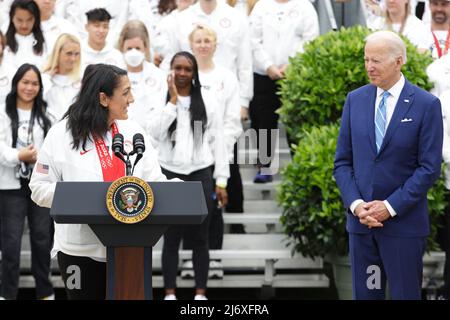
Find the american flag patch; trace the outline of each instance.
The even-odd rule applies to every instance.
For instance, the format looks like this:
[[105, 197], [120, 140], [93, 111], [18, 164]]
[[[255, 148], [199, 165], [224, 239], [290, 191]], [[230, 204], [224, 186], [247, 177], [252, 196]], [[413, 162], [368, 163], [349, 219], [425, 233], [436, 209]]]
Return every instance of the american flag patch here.
[[49, 170], [49, 165], [38, 163], [37, 163], [36, 167], [36, 171], [42, 174], [48, 174]]

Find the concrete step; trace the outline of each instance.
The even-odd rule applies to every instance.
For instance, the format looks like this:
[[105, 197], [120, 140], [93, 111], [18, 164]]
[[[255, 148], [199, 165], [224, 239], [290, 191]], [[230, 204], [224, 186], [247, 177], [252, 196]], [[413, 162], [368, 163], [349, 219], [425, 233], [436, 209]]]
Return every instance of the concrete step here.
[[282, 212], [282, 208], [280, 207], [276, 201], [270, 200], [261, 201], [259, 200], [247, 200], [247, 198], [244, 202], [244, 212], [247, 213], [254, 213], [273, 212], [280, 213]]
[[[277, 288], [300, 288], [298, 287], [312, 288], [329, 287], [329, 280], [324, 274], [283, 274], [281, 275], [275, 275], [271, 283], [272, 287]], [[260, 288], [267, 285], [264, 278], [264, 274], [243, 274], [239, 275], [233, 274], [225, 274], [223, 279], [212, 279], [208, 280], [208, 288], [234, 288], [238, 287], [243, 288]], [[23, 275], [20, 277], [19, 284], [20, 288], [35, 288], [35, 282], [33, 276], [29, 275]], [[190, 279], [183, 279], [178, 276], [177, 279], [177, 287], [182, 288], [193, 288], [195, 285], [194, 280]], [[161, 275], [153, 275], [152, 280], [153, 288], [163, 288], [164, 286], [163, 280]], [[64, 284], [60, 275], [52, 275], [51, 279], [54, 287], [57, 288], [64, 288]]]
[[279, 213], [241, 213], [243, 214], [235, 213], [236, 214], [230, 213], [223, 214], [224, 223], [229, 224], [272, 224], [270, 225], [280, 224], [280, 220], [281, 214]]

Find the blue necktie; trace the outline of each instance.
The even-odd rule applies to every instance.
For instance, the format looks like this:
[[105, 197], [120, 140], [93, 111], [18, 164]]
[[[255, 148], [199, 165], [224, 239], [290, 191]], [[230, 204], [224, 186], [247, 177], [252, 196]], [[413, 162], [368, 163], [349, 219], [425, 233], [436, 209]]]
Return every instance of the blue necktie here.
[[375, 135], [376, 139], [377, 153], [380, 150], [383, 140], [385, 134], [387, 121], [386, 120], [386, 115], [387, 99], [390, 94], [387, 90], [382, 94], [382, 98], [379, 105], [376, 113], [375, 124]]

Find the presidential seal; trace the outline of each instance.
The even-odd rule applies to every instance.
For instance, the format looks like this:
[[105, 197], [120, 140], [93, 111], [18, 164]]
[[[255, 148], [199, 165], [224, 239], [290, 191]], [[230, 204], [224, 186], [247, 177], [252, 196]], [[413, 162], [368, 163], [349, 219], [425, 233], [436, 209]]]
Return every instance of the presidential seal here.
[[149, 185], [143, 180], [137, 177], [127, 176], [118, 179], [112, 183], [108, 190], [106, 198], [106, 203], [109, 213], [117, 220], [122, 223], [131, 224], [137, 223], [148, 217], [153, 207], [154, 203], [153, 191]]

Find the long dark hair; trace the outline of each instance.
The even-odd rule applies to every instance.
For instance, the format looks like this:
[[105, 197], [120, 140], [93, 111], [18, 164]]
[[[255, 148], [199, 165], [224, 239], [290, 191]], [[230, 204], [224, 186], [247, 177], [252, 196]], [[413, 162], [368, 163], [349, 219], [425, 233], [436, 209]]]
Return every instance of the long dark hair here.
[[[172, 59], [170, 63], [171, 69], [173, 66], [173, 64], [176, 58], [181, 56], [191, 61], [193, 68], [193, 79], [190, 92], [191, 102], [189, 110], [190, 114], [191, 122], [191, 128], [193, 133], [196, 133], [194, 129], [195, 122], [200, 121], [202, 124], [202, 135], [196, 134], [194, 137], [194, 141], [198, 143], [202, 143], [201, 138], [206, 130], [207, 120], [207, 115], [205, 106], [203, 98], [201, 92], [201, 84], [199, 79], [198, 66], [197, 62], [194, 56], [190, 52], [182, 51], [175, 54]], [[175, 119], [172, 123], [169, 128], [169, 137], [171, 138], [173, 133], [176, 129], [177, 125], [177, 120]], [[167, 95], [167, 102], [170, 98], [169, 92]], [[173, 143], [175, 146], [175, 141]]]
[[68, 111], [64, 114], [63, 118], [67, 118], [67, 129], [71, 132], [73, 139], [73, 149], [77, 149], [81, 146], [85, 151], [86, 143], [90, 138], [90, 134], [100, 137], [104, 136], [109, 129], [108, 124], [108, 118], [109, 112], [107, 108], [100, 105], [100, 93], [103, 92], [107, 97], [112, 97], [115, 89], [117, 88], [120, 82], [120, 78], [127, 75], [126, 71], [113, 65], [101, 64], [96, 64], [87, 66], [82, 79], [80, 91], [77, 96], [74, 103], [69, 107]]
[[17, 53], [18, 49], [18, 44], [15, 37], [16, 31], [13, 21], [16, 9], [18, 8], [26, 10], [32, 14], [35, 20], [33, 25], [32, 32], [35, 38], [36, 42], [33, 47], [34, 53], [38, 55], [42, 55], [45, 41], [41, 28], [40, 12], [38, 7], [34, 0], [15, 0], [11, 5], [9, 16], [10, 20], [7, 32], [6, 33], [6, 42], [9, 47], [13, 53]]
[[44, 138], [51, 126], [51, 120], [46, 116], [47, 104], [43, 99], [43, 85], [41, 75], [37, 67], [30, 64], [24, 64], [19, 67], [12, 80], [11, 89], [10, 93], [6, 96], [6, 113], [11, 120], [12, 140], [12, 147], [15, 149], [18, 137], [18, 129], [19, 123], [17, 107], [17, 100], [18, 96], [17, 89], [19, 82], [29, 70], [33, 70], [37, 74], [40, 87], [37, 95], [34, 100], [33, 107], [31, 113], [30, 125], [33, 125], [36, 119], [44, 132]]

